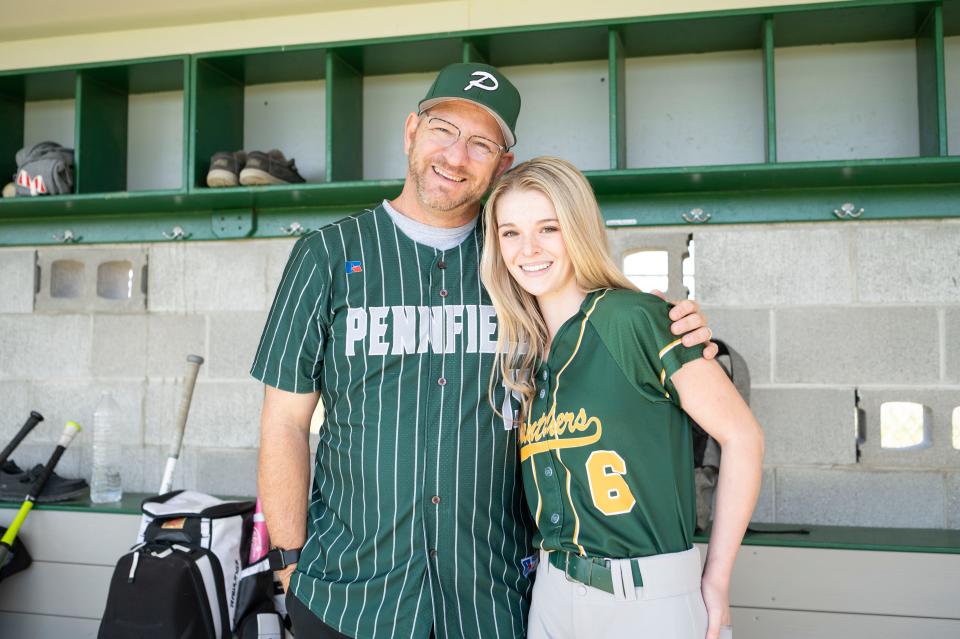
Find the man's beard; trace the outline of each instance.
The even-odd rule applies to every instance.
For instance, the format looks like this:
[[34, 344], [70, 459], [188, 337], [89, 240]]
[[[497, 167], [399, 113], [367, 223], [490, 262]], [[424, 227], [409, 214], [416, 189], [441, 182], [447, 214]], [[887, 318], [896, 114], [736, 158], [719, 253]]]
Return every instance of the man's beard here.
[[[432, 164], [436, 164], [441, 170], [448, 171], [447, 167], [440, 162], [431, 162], [429, 158], [421, 158], [420, 165], [417, 164], [418, 157], [415, 144], [410, 151], [408, 165], [408, 170], [414, 181], [418, 199], [425, 207], [437, 211], [452, 211], [471, 204], [478, 204], [481, 198], [491, 185], [493, 178], [492, 173], [488, 179], [475, 187], [467, 190], [458, 196], [451, 196], [438, 191], [430, 192], [427, 187], [426, 182], [429, 177], [428, 172], [433, 172]], [[450, 168], [449, 172], [455, 174], [460, 172]]]

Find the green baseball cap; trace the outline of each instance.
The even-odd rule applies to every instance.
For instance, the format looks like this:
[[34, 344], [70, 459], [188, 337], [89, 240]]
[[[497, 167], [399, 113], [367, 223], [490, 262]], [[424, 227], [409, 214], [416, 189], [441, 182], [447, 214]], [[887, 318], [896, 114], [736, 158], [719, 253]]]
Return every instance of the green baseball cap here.
[[513, 84], [493, 66], [477, 63], [456, 63], [447, 66], [440, 71], [423, 100], [418, 105], [420, 113], [442, 102], [458, 99], [472, 102], [488, 111], [497, 121], [501, 129], [508, 148], [517, 144], [514, 131], [521, 104], [519, 92]]

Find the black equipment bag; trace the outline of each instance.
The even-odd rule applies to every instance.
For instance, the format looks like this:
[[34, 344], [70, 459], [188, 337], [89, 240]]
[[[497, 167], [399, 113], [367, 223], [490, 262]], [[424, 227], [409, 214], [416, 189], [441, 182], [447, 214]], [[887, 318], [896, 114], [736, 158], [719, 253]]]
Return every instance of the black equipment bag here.
[[143, 501], [141, 528], [136, 545], [119, 560], [112, 577], [106, 606], [98, 634], [98, 639], [229, 639], [247, 614], [259, 612], [273, 603], [273, 577], [265, 560], [246, 566], [255, 502], [228, 502], [194, 491], [175, 491]]

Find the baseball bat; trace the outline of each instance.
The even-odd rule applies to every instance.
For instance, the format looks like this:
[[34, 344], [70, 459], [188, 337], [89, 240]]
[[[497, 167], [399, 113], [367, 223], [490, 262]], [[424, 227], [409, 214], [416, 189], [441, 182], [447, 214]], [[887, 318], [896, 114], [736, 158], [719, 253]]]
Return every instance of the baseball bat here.
[[68, 421], [56, 447], [40, 474], [30, 488], [21, 506], [9, 527], [0, 540], [0, 567], [5, 564], [19, 530], [64, 452], [81, 428], [76, 422]]
[[30, 415], [27, 420], [22, 426], [19, 431], [3, 450], [0, 454], [0, 467], [6, 462], [9, 456], [17, 447], [26, 436], [38, 423], [44, 419], [42, 415], [36, 411], [31, 411]]
[[173, 473], [178, 460], [197, 375], [204, 360], [200, 355], [187, 355], [188, 369], [184, 381], [181, 400], [177, 415], [174, 433], [174, 438], [169, 453], [160, 487], [159, 494], [170, 492], [173, 480]]

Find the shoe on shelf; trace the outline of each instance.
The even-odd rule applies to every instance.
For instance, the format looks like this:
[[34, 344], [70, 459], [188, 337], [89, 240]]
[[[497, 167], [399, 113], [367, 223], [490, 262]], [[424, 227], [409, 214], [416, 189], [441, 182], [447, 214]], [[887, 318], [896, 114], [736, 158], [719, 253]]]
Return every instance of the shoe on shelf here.
[[243, 151], [237, 151], [235, 152], [219, 152], [214, 154], [211, 158], [210, 168], [206, 178], [206, 182], [209, 187], [220, 187], [237, 186], [239, 182], [239, 177], [240, 173], [243, 168], [247, 158], [247, 154]]
[[2, 195], [3, 198], [11, 198], [16, 196], [16, 187], [15, 183], [11, 182], [3, 186]]
[[281, 151], [275, 149], [265, 153], [258, 151], [251, 151], [247, 156], [246, 164], [240, 173], [239, 180], [241, 185], [260, 185], [302, 183], [306, 181], [297, 171], [294, 159], [287, 160]]
[[[0, 500], [18, 502], [23, 500], [36, 479], [43, 471], [44, 465], [38, 464], [26, 472], [11, 460], [7, 460], [0, 469]], [[37, 499], [37, 503], [45, 503], [70, 500], [85, 494], [88, 489], [87, 481], [81, 478], [71, 479], [62, 477], [53, 472]]]

